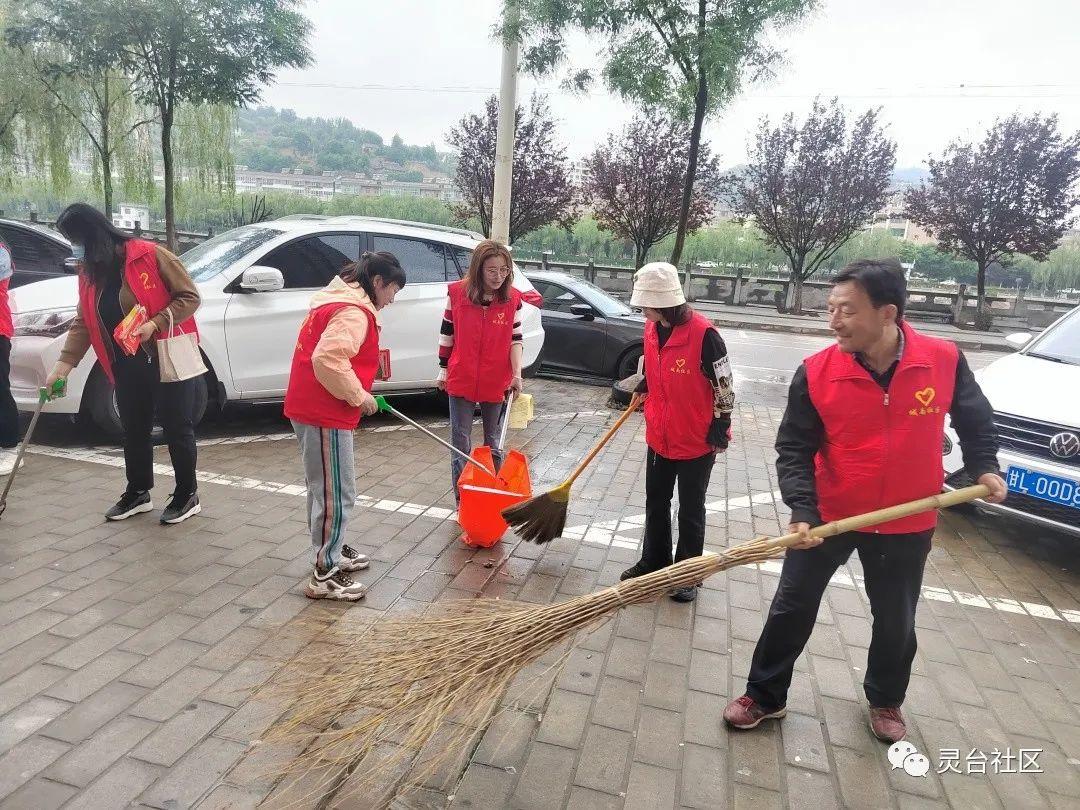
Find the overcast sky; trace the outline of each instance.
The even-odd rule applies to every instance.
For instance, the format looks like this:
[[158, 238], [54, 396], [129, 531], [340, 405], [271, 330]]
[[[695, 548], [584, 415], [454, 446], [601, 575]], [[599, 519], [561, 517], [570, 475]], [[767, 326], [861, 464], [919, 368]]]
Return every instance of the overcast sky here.
[[[1057, 112], [1065, 128], [1080, 129], [1080, 50], [1076, 46], [1080, 7], [1076, 0], [1028, 0], [1024, 3], [971, 0], [824, 0], [812, 18], [782, 36], [787, 62], [772, 81], [747, 88], [737, 101], [706, 125], [706, 135], [725, 166], [745, 159], [747, 139], [761, 115], [778, 118], [788, 111], [805, 112], [814, 95], [837, 96], [853, 111], [880, 105], [891, 136], [898, 144], [898, 166], [916, 166], [957, 136], [977, 137], [994, 118], [1016, 110]], [[498, 0], [309, 0], [306, 10], [314, 26], [311, 44], [315, 63], [306, 70], [281, 72], [278, 82], [264, 92], [264, 102], [312, 116], [342, 116], [389, 139], [396, 132], [412, 145], [432, 143], [444, 150], [446, 130], [498, 88], [501, 49], [490, 33], [502, 5]], [[578, 158], [631, 117], [634, 109], [599, 88], [585, 98], [559, 91], [557, 79], [520, 78], [521, 99], [538, 88], [547, 93], [571, 157]], [[597, 43], [578, 36], [570, 52], [576, 65], [596, 64]]]

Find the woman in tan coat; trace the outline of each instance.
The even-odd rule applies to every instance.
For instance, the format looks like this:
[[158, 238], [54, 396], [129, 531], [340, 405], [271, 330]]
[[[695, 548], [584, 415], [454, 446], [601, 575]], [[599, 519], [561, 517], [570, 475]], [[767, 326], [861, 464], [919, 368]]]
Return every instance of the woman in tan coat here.
[[[120, 499], [104, 516], [109, 520], [118, 521], [153, 509], [150, 492], [154, 484], [152, 430], [156, 411], [165, 433], [177, 485], [160, 518], [163, 524], [181, 523], [201, 510], [196, 483], [196, 445], [194, 433], [194, 404], [201, 378], [167, 383], [161, 382], [156, 343], [168, 335], [171, 320], [175, 334], [198, 334], [193, 316], [200, 303], [199, 292], [177, 257], [158, 245], [131, 237], [116, 229], [101, 212], [80, 202], [67, 207], [57, 220], [57, 228], [72, 244], [73, 256], [80, 261], [78, 311], [58, 361], [46, 384], [65, 379], [92, 346], [103, 370], [114, 386], [123, 430], [127, 487]], [[144, 306], [150, 319], [138, 332], [141, 345], [134, 355], [127, 355], [114, 338], [115, 328], [136, 305]]]

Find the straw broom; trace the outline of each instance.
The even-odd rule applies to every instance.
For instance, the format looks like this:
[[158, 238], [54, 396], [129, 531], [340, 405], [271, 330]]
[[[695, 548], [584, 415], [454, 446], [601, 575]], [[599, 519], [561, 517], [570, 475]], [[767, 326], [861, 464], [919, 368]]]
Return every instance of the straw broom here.
[[606, 444], [625, 423], [644, 399], [636, 392], [625, 411], [578, 466], [567, 480], [551, 490], [503, 510], [501, 514], [508, 524], [514, 528], [522, 539], [539, 544], [547, 543], [561, 535], [565, 527], [570, 491], [573, 484]]
[[[309, 747], [286, 768], [292, 781], [282, 791], [300, 801], [328, 794], [347, 778], [350, 792], [363, 797], [367, 806], [385, 806], [398, 791], [407, 792], [456, 760], [459, 767], [496, 712], [509, 686], [530, 666], [555, 654], [555, 661], [540, 675], [527, 680], [534, 686], [556, 676], [575, 636], [612, 618], [622, 607], [654, 601], [672, 589], [696, 584], [711, 575], [737, 565], [758, 563], [774, 557], [800, 539], [791, 533], [775, 539], [758, 538], [717, 553], [709, 553], [568, 601], [544, 606], [487, 599], [448, 602], [439, 615], [405, 616], [381, 620], [368, 627], [331, 626], [328, 640], [333, 646], [324, 656], [305, 656], [271, 688], [295, 703], [267, 739], [294, 742], [301, 736]], [[815, 527], [811, 536], [828, 537], [931, 510], [953, 506], [986, 496], [988, 488], [978, 485]], [[395, 786], [408, 773], [404, 785]]]

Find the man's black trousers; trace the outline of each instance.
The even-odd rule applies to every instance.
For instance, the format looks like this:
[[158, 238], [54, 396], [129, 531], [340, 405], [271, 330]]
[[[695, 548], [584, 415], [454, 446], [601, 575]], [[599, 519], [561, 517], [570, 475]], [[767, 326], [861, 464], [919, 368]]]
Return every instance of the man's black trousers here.
[[871, 706], [880, 708], [899, 707], [904, 701], [916, 648], [915, 617], [926, 559], [930, 549], [933, 530], [909, 534], [882, 534], [848, 533], [827, 539], [815, 548], [786, 551], [780, 582], [752, 660], [746, 693], [765, 709], [785, 707], [795, 661], [803, 650], [813, 630], [820, 602], [831, 577], [856, 549], [859, 554], [873, 618], [872, 636], [863, 688]]

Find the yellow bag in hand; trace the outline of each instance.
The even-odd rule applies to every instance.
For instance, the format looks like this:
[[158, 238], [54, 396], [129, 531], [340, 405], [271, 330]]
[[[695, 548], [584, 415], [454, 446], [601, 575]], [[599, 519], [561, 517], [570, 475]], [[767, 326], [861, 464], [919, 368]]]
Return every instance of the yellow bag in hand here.
[[530, 420], [534, 418], [533, 399], [532, 394], [522, 393], [513, 402], [510, 409], [509, 418], [509, 427], [520, 430], [526, 428]]

